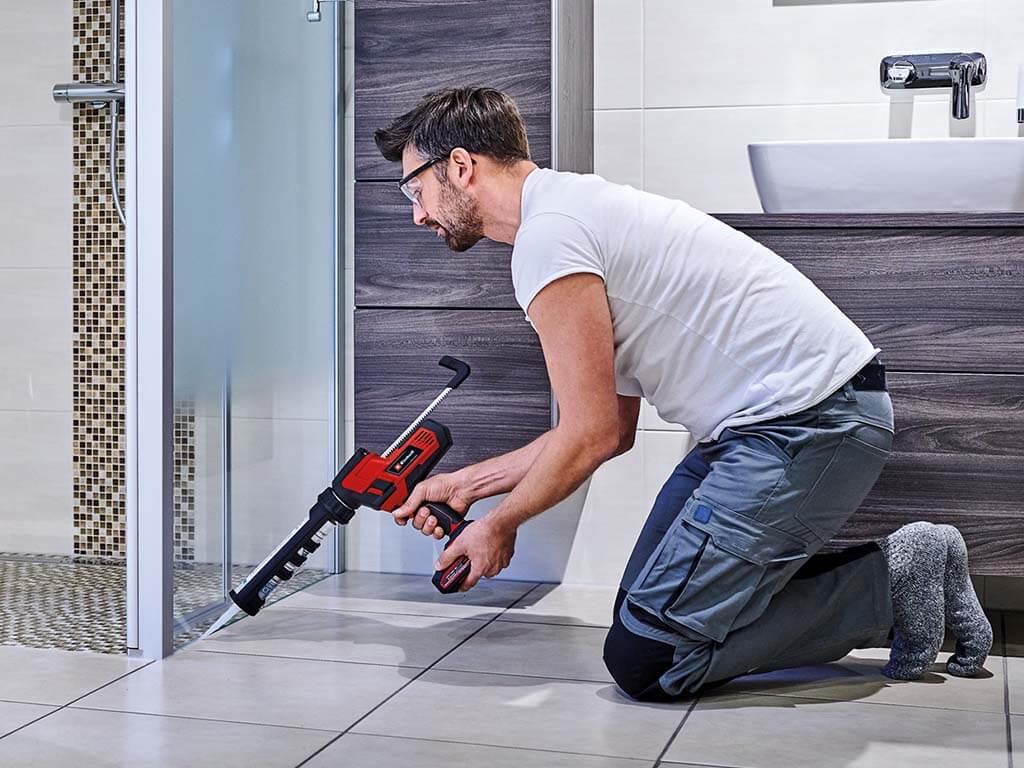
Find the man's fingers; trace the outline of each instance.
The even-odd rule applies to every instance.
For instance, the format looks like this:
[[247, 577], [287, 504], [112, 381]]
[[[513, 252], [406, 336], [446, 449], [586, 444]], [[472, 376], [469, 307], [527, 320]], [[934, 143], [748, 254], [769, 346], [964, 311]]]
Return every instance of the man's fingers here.
[[417, 486], [407, 500], [400, 506], [391, 513], [397, 523], [404, 525], [408, 518], [413, 516], [420, 506], [421, 502], [422, 494], [421, 486]]
[[454, 542], [443, 551], [435, 564], [435, 570], [444, 570], [456, 561], [461, 555], [465, 554], [461, 540], [462, 539], [458, 539]]
[[438, 522], [435, 516], [429, 515], [423, 525], [421, 530], [424, 535], [432, 536], [437, 526]]

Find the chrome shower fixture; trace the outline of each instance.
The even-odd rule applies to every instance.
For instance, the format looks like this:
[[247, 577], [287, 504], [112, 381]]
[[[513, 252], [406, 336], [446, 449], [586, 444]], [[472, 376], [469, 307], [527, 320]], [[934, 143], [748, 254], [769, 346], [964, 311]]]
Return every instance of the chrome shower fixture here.
[[319, 22], [322, 20], [321, 3], [334, 2], [343, 2], [343, 0], [313, 0], [313, 7], [306, 15], [307, 21], [312, 22]]
[[126, 226], [126, 219], [120, 197], [117, 176], [117, 146], [119, 110], [125, 99], [125, 84], [120, 75], [120, 44], [119, 40], [120, 20], [120, 0], [111, 0], [109, 49], [110, 53], [110, 80], [95, 82], [77, 82], [56, 84], [51, 91], [55, 103], [85, 103], [94, 108], [100, 108], [109, 105], [109, 124], [110, 132], [108, 172], [114, 204], [122, 226]]

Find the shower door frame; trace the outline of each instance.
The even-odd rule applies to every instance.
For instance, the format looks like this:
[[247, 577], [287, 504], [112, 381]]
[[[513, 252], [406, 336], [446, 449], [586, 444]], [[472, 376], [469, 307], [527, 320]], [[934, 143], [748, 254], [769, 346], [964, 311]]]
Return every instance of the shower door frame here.
[[[125, 263], [126, 425], [127, 645], [130, 657], [161, 659], [173, 653], [175, 616], [173, 612], [174, 456], [173, 189], [173, 0], [128, 0], [124, 4], [125, 20], [126, 144], [125, 161], [127, 214]], [[329, 403], [327, 448], [331, 465], [338, 469], [344, 462], [346, 442], [343, 427], [345, 388], [338, 368], [346, 361], [343, 269], [346, 148], [344, 144], [344, 4], [338, 3], [335, 15], [334, 44], [335, 186], [333, 347], [335, 355]], [[328, 542], [332, 573], [344, 571], [344, 529], [336, 526]]]

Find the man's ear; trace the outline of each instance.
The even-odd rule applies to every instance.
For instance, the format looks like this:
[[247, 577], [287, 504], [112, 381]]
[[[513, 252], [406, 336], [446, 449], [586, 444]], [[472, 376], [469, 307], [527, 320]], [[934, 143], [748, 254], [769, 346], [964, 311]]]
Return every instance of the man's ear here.
[[450, 152], [449, 179], [459, 186], [464, 189], [469, 186], [474, 174], [475, 168], [474, 162], [469, 152], [459, 146]]

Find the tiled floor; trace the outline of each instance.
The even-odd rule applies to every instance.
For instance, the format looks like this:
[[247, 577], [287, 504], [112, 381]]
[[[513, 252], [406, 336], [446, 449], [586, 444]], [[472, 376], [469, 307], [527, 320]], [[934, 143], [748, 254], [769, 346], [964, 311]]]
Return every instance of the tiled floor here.
[[613, 590], [486, 580], [470, 593], [442, 598], [424, 577], [352, 573], [330, 578], [234, 624], [162, 662], [146, 664], [121, 657], [24, 648], [0, 648], [0, 754], [1, 766], [311, 766], [484, 766], [618, 768], [664, 765], [747, 767], [914, 766], [1011, 766], [1012, 728], [1024, 735], [1024, 659], [1004, 656], [1024, 650], [1023, 614], [992, 614], [999, 638], [985, 678], [969, 680], [948, 677], [938, 665], [921, 682], [896, 684], [879, 674], [886, 650], [860, 650], [838, 663], [739, 679], [694, 702], [652, 705], [629, 701], [611, 683], [600, 656]]
[[[126, 567], [124, 561], [34, 554], [0, 553], [0, 644], [114, 654], [126, 654]], [[174, 567], [174, 616], [181, 618], [223, 597], [223, 573], [221, 564], [175, 562]], [[303, 570], [273, 593], [270, 603], [296, 590], [317, 582], [329, 574], [310, 568]], [[197, 638], [218, 617], [213, 614], [180, 626], [175, 634], [175, 645], [179, 646]], [[233, 566], [234, 583], [239, 583], [253, 570], [251, 566]]]

